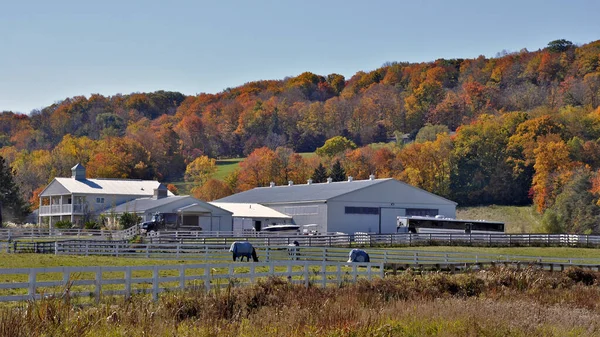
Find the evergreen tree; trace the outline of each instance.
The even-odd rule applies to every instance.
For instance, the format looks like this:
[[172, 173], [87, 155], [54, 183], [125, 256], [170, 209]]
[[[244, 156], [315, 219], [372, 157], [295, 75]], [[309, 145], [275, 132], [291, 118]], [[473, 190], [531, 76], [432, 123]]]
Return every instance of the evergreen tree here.
[[311, 178], [314, 183], [321, 183], [326, 182], [327, 176], [327, 171], [325, 167], [324, 167], [322, 163], [321, 162], [317, 168], [316, 167]]
[[16, 183], [14, 178], [15, 174], [13, 170], [6, 162], [4, 158], [0, 155], [0, 226], [2, 221], [11, 220], [15, 220], [20, 222], [24, 221], [24, 218], [31, 212], [29, 203], [25, 201], [20, 192], [20, 188]]
[[333, 166], [330, 173], [330, 176], [334, 182], [343, 181], [345, 181], [347, 177], [346, 173], [341, 164], [339, 160], [336, 160], [336, 161]]

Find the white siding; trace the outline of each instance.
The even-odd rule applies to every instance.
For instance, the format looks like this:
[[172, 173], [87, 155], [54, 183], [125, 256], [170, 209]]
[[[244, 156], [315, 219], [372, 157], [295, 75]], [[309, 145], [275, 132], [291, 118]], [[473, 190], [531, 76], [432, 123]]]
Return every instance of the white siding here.
[[[357, 232], [391, 233], [396, 232], [396, 226], [395, 217], [399, 215], [405, 215], [406, 209], [412, 208], [417, 209], [436, 209], [438, 214], [454, 218], [456, 213], [456, 204], [443, 198], [395, 180], [391, 180], [375, 185], [334, 198], [328, 201], [328, 231], [338, 231], [351, 234]], [[344, 209], [348, 207], [374, 207], [380, 209], [378, 215], [362, 214], [346, 214]]]
[[[298, 225], [313, 224], [317, 224], [320, 226], [316, 229], [320, 232], [325, 232], [329, 231], [327, 223], [328, 219], [327, 217], [328, 205], [324, 203], [292, 203], [288, 204], [263, 204], [282, 213], [293, 216], [293, 222]], [[296, 215], [286, 213], [286, 210], [291, 213], [296, 213]]]

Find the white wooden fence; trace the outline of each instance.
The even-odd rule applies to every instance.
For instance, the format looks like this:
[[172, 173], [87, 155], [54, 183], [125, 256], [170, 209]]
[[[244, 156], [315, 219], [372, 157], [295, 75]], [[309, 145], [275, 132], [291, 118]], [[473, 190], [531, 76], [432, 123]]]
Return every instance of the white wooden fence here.
[[[404, 233], [382, 234], [367, 233], [318, 235], [298, 235], [266, 233], [254, 233], [239, 235], [233, 232], [175, 231], [162, 231], [146, 236], [147, 241], [154, 243], [230, 244], [235, 241], [245, 240], [257, 245], [286, 245], [298, 240], [301, 246], [326, 246], [330, 247], [358, 245], [363, 246], [398, 245], [411, 246], [440, 245], [475, 246], [539, 246], [600, 247], [600, 235], [550, 234], [486, 234], [442, 233], [420, 234]], [[79, 239], [105, 241], [130, 239], [139, 233], [137, 226], [126, 230], [118, 231], [71, 229], [61, 230], [57, 229], [21, 228], [0, 229], [0, 240], [31, 239]]]
[[[160, 244], [151, 244], [107, 243], [88, 241], [84, 242], [55, 242], [55, 255], [91, 255], [147, 258], [213, 261], [232, 261], [232, 255], [229, 251], [229, 245]], [[373, 248], [365, 248], [372, 262], [417, 264], [462, 263], [501, 262], [527, 262], [590, 265], [600, 265], [600, 256], [595, 259], [585, 259], [552, 257], [470, 253], [456, 252], [425, 251]], [[278, 261], [294, 261], [343, 262], [348, 260], [350, 248], [331, 247], [277, 246], [255, 246], [260, 260], [265, 262]]]
[[102, 295], [118, 295], [128, 297], [136, 293], [149, 293], [156, 300], [161, 292], [194, 288], [210, 290], [215, 287], [240, 286], [252, 284], [258, 280], [270, 277], [279, 277], [295, 284], [312, 285], [326, 287], [330, 285], [338, 285], [345, 282], [354, 282], [361, 277], [371, 280], [375, 277], [384, 278], [383, 263], [353, 263], [293, 261], [279, 261], [265, 263], [187, 264], [177, 265], [109, 267], [92, 266], [88, 267], [23, 268], [11, 269], [0, 269], [1, 280], [11, 278], [12, 282], [0, 281], [0, 302], [38, 299], [51, 296], [58, 297], [67, 296], [92, 296], [98, 301]]

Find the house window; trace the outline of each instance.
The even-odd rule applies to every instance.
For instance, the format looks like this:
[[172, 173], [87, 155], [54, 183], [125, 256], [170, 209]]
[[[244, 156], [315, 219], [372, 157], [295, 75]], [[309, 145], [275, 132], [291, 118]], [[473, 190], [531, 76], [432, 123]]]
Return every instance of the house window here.
[[439, 210], [437, 209], [431, 209], [411, 208], [407, 208], [406, 211], [406, 216], [428, 216], [433, 217], [439, 214]]
[[104, 198], [102, 197], [97, 197], [96, 199], [96, 203], [99, 204], [104, 204]]
[[373, 207], [352, 207], [346, 206], [345, 209], [345, 213], [348, 214], [359, 214], [378, 215], [379, 213], [379, 208]]

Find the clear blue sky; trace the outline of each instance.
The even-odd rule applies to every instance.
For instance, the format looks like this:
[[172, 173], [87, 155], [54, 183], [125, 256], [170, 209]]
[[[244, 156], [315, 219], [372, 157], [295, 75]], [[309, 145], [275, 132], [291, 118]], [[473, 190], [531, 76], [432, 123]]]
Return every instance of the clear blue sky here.
[[280, 79], [309, 71], [319, 74], [340, 73], [348, 78], [358, 71], [376, 69], [387, 61], [423, 62], [443, 58], [472, 58], [481, 55], [492, 57], [502, 50], [517, 51], [523, 48], [534, 50], [545, 47], [549, 41], [562, 38], [581, 44], [600, 39], [600, 1], [594, 0], [513, 0], [491, 1], [480, 0], [382, 1], [327, 0], [219, 1], [118, 1], [56, 0], [52, 1], [0, 0], [0, 109], [27, 113], [71, 96], [99, 93], [104, 95], [161, 90], [179, 91], [185, 94], [214, 93], [255, 80]]

